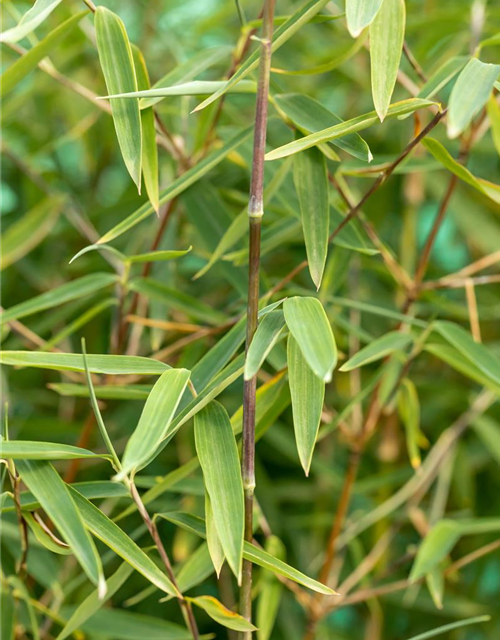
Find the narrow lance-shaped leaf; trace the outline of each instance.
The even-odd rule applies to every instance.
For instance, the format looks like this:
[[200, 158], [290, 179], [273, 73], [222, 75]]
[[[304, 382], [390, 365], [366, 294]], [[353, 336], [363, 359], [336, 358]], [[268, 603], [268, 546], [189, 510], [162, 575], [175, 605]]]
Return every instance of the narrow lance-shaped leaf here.
[[8, 93], [25, 77], [33, 70], [35, 69], [39, 62], [53, 51], [75, 28], [83, 17], [88, 14], [88, 11], [83, 11], [73, 16], [54, 29], [51, 33], [22, 56], [4, 72], [0, 78], [0, 97], [4, 97]]
[[[141, 100], [179, 96], [197, 96], [208, 95], [223, 87], [227, 81], [192, 81], [186, 83], [170, 86], [147, 89], [142, 89], [138, 91], [107, 95], [102, 98], [113, 100], [118, 99], [129, 99], [140, 98]], [[257, 86], [254, 81], [244, 80], [229, 89], [227, 93], [246, 94], [256, 94]]]
[[7, 459], [13, 459], [18, 460], [22, 459], [35, 460], [81, 459], [90, 458], [102, 458], [107, 456], [96, 454], [86, 449], [70, 445], [48, 442], [43, 442], [20, 440], [0, 440], [0, 457]]
[[[273, 573], [265, 570], [261, 573], [260, 580], [261, 588], [257, 603], [256, 617], [257, 635], [258, 640], [270, 640], [278, 612], [283, 586]], [[265, 548], [267, 553], [282, 560], [285, 558], [285, 548], [280, 539], [275, 536], [270, 536], [266, 541]]]
[[210, 617], [220, 624], [232, 630], [244, 632], [251, 632], [256, 630], [256, 627], [240, 615], [228, 609], [220, 602], [215, 598], [211, 596], [200, 596], [193, 598], [187, 598], [188, 601], [204, 610]]
[[422, 436], [420, 429], [420, 406], [417, 391], [414, 384], [408, 379], [404, 379], [398, 395], [398, 409], [405, 428], [407, 448], [411, 465], [416, 469], [420, 466], [421, 460], [419, 442]]
[[205, 513], [206, 529], [207, 543], [212, 563], [218, 578], [220, 576], [220, 572], [225, 559], [224, 551], [221, 544], [217, 530], [216, 520], [215, 520], [208, 491], [205, 491]]
[[[359, 116], [352, 119], [321, 130], [289, 143], [275, 149], [267, 153], [265, 157], [266, 162], [286, 157], [322, 143], [330, 141], [367, 128], [379, 122], [379, 118], [376, 110]], [[431, 101], [422, 99], [412, 98], [407, 100], [394, 103], [390, 105], [386, 114], [385, 119], [402, 116], [436, 104]]]
[[488, 117], [490, 121], [491, 129], [491, 133], [496, 150], [500, 157], [500, 107], [497, 101], [495, 96], [491, 95], [487, 105], [487, 109]]
[[483, 63], [476, 58], [472, 58], [461, 72], [453, 88], [450, 97], [447, 129], [449, 138], [456, 138], [465, 130], [472, 120], [486, 104], [493, 89], [494, 84], [500, 73], [500, 65]]
[[384, 358], [394, 352], [405, 348], [413, 341], [412, 336], [398, 331], [394, 331], [386, 334], [379, 338], [374, 340], [369, 344], [357, 353], [340, 367], [340, 371], [346, 372]]
[[16, 467], [24, 483], [33, 494], [56, 527], [63, 539], [71, 548], [82, 568], [92, 582], [98, 586], [100, 598], [104, 597], [106, 591], [101, 562], [94, 544], [85, 526], [81, 515], [67, 487], [51, 464], [45, 461], [17, 460]]
[[316, 375], [327, 382], [331, 380], [333, 370], [337, 362], [337, 348], [331, 327], [322, 305], [318, 299], [310, 297], [293, 297], [285, 300], [283, 307], [286, 322], [289, 329], [296, 341], [310, 367]]
[[489, 621], [492, 618], [488, 615], [483, 615], [465, 619], [438, 627], [427, 632], [419, 634], [407, 640], [427, 640], [434, 637], [445, 634], [456, 629], [471, 625]]
[[190, 378], [190, 372], [185, 369], [171, 369], [161, 375], [149, 395], [137, 426], [126, 446], [122, 461], [122, 469], [120, 476], [139, 470], [154, 454], [166, 433]]
[[60, 4], [62, 0], [37, 0], [32, 7], [21, 19], [18, 25], [0, 34], [0, 42], [17, 42], [29, 34], [46, 19], [55, 8]]
[[364, 28], [371, 24], [380, 8], [383, 0], [346, 0], [346, 12], [347, 26], [350, 33], [355, 38], [359, 36]]
[[[137, 91], [137, 83], [131, 48], [123, 22], [116, 14], [104, 7], [99, 6], [95, 13], [95, 21], [96, 37], [100, 61], [109, 94], [113, 94]], [[142, 153], [142, 131], [138, 100], [120, 100], [112, 101], [111, 106], [114, 124], [123, 159], [128, 170], [140, 193], [141, 181]]]
[[323, 406], [325, 390], [325, 382], [316, 375], [311, 369], [303, 355], [294, 337], [290, 335], [288, 339], [288, 348], [287, 353], [289, 382], [291, 395], [293, 420], [295, 436], [299, 457], [306, 476], [308, 475], [318, 434]]
[[308, 266], [311, 277], [317, 289], [320, 287], [328, 251], [329, 223], [329, 191], [326, 160], [322, 153], [317, 149], [311, 148], [295, 156], [293, 163], [293, 172], [295, 188], [299, 199], [302, 224], [308, 262]]
[[3, 323], [29, 316], [44, 310], [52, 308], [73, 300], [92, 294], [115, 283], [117, 279], [114, 275], [106, 273], [95, 273], [74, 280], [32, 298], [24, 302], [17, 304], [3, 312], [2, 317]]
[[212, 402], [195, 415], [195, 440], [197, 452], [203, 472], [206, 489], [209, 495], [214, 518], [220, 541], [230, 567], [239, 581], [241, 577], [244, 525], [244, 498], [237, 445], [226, 410], [218, 402]]
[[405, 26], [405, 0], [383, 0], [381, 7], [370, 27], [370, 49], [372, 90], [375, 109], [381, 121], [385, 119], [390, 103], [392, 94], [396, 83], [403, 46]]
[[[133, 374], [144, 375], [160, 375], [171, 368], [164, 363], [154, 359], [140, 356], [131, 356], [97, 355], [87, 355], [88, 368], [91, 373], [114, 375], [129, 375]], [[82, 354], [56, 353], [51, 353], [24, 351], [1, 351], [0, 356], [0, 363], [6, 365], [52, 369], [58, 371], [69, 371], [84, 372], [85, 368]]]
[[[156, 141], [155, 116], [152, 107], [140, 111], [140, 115], [142, 132], [142, 169], [147, 195], [153, 207], [158, 214], [159, 211], [159, 182], [158, 151]], [[147, 90], [150, 86], [150, 80], [145, 60], [141, 51], [136, 45], [132, 45], [132, 51], [137, 82], [138, 90]]]
[[89, 531], [153, 584], [166, 593], [173, 596], [177, 595], [177, 591], [171, 581], [156, 565], [153, 561], [125, 532], [94, 505], [71, 486], [66, 485]]
[[256, 375], [266, 358], [278, 340], [285, 326], [284, 314], [280, 309], [266, 314], [260, 322], [251, 343], [246, 356], [244, 377], [247, 381]]

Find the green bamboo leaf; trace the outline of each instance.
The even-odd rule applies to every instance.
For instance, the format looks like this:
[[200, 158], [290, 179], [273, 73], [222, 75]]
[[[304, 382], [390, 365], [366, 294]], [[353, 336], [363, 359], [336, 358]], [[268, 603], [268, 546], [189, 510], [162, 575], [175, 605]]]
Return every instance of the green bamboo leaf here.
[[[98, 399], [119, 400], [146, 400], [151, 390], [151, 385], [114, 385], [94, 386], [95, 394]], [[51, 383], [46, 385], [52, 390], [62, 396], [71, 397], [81, 397], [88, 398], [90, 394], [87, 386], [73, 383]]]
[[23, 78], [36, 68], [39, 62], [48, 55], [52, 54], [54, 49], [73, 31], [83, 17], [88, 14], [88, 11], [83, 11], [73, 16], [57, 27], [47, 36], [23, 55], [0, 76], [0, 97], [3, 98], [19, 84]]
[[329, 189], [326, 159], [318, 149], [311, 148], [295, 156], [293, 162], [293, 173], [295, 188], [299, 199], [303, 231], [310, 275], [317, 289], [320, 287], [328, 251], [329, 225]]
[[[322, 143], [331, 141], [367, 128], [379, 122], [379, 118], [375, 110], [352, 119], [324, 129], [277, 148], [267, 153], [265, 157], [266, 162], [286, 157]], [[388, 107], [385, 119], [397, 117], [437, 104], [431, 101], [422, 99], [413, 98], [406, 100], [394, 103]]]
[[316, 298], [308, 297], [294, 297], [284, 300], [283, 307], [286, 323], [291, 333], [297, 342], [307, 362], [315, 374], [327, 383], [331, 380], [333, 370], [337, 362], [337, 349], [331, 326], [321, 303]]
[[346, 0], [346, 16], [348, 29], [353, 38], [357, 38], [365, 28], [372, 23], [380, 8], [383, 0]]
[[[133, 374], [144, 375], [160, 375], [171, 368], [164, 363], [150, 358], [138, 356], [88, 355], [87, 360], [90, 372], [99, 374], [116, 375], [129, 375]], [[82, 354], [52, 353], [21, 351], [1, 351], [0, 356], [0, 363], [5, 365], [34, 367], [51, 369], [59, 371], [71, 371], [84, 372], [85, 368]]]
[[381, 359], [399, 350], [406, 348], [413, 340], [412, 336], [398, 331], [392, 331], [374, 340], [369, 344], [363, 348], [339, 368], [340, 371], [346, 372]]
[[127, 444], [122, 460], [122, 469], [120, 473], [120, 477], [133, 473], [143, 467], [145, 462], [151, 459], [165, 435], [175, 413], [190, 378], [190, 372], [185, 369], [170, 369], [162, 374], [151, 391], [146, 402], [138, 424]]
[[489, 453], [497, 462], [500, 466], [500, 425], [489, 417], [484, 415], [479, 417], [471, 424], [474, 430], [482, 441]]
[[276, 310], [265, 315], [259, 324], [246, 355], [244, 376], [245, 380], [249, 380], [255, 376], [261, 367], [266, 358], [278, 340], [285, 326], [284, 316], [282, 310]]
[[[175, 85], [186, 83], [221, 61], [225, 60], [229, 63], [232, 52], [232, 46], [224, 45], [207, 49], [203, 49], [193, 56], [180, 64], [166, 74], [152, 86], [152, 89], [174, 86]], [[140, 100], [140, 109], [146, 108], [155, 104], [161, 100], [161, 98], [144, 98]]]
[[16, 603], [13, 596], [11, 594], [4, 586], [0, 592], [0, 609], [2, 613], [0, 624], [0, 638], [7, 640], [15, 640], [16, 616]]
[[116, 276], [106, 273], [94, 273], [74, 280], [32, 298], [7, 309], [2, 315], [2, 322], [5, 323], [35, 314], [41, 311], [55, 307], [70, 301], [90, 295], [100, 290], [115, 284], [117, 280]]
[[[124, 24], [117, 15], [103, 6], [99, 6], [95, 13], [95, 25], [97, 45], [101, 67], [103, 72], [108, 93], [115, 94], [138, 90], [131, 48]], [[137, 186], [140, 194], [141, 184], [142, 152], [142, 131], [138, 100], [114, 100], [111, 104], [113, 119], [118, 140], [124, 162], [130, 175]]]
[[209, 552], [207, 543], [203, 542], [189, 557], [177, 574], [176, 579], [179, 590], [183, 593], [204, 581], [208, 577], [213, 574], [214, 568], [211, 557]]
[[[257, 635], [257, 640], [270, 640], [278, 612], [283, 586], [279, 580], [277, 580], [273, 573], [268, 571], [262, 571], [260, 578], [261, 588], [257, 603], [256, 617]], [[270, 536], [266, 541], [265, 546], [266, 552], [275, 557], [282, 559], [285, 557], [285, 549], [283, 544], [280, 539], [275, 536]]]
[[463, 68], [470, 58], [467, 56], [455, 56], [447, 60], [433, 73], [422, 87], [416, 97], [426, 99], [430, 99], [450, 82]]
[[370, 27], [370, 50], [372, 90], [374, 105], [381, 122], [385, 119], [387, 114], [397, 78], [404, 40], [405, 24], [405, 0], [384, 0]]
[[[151, 204], [157, 213], [159, 212], [159, 182], [158, 151], [156, 141], [156, 133], [154, 112], [152, 108], [140, 110], [140, 115], [142, 135], [142, 170], [147, 194]], [[132, 52], [136, 77], [137, 81], [137, 86], [139, 90], [148, 90], [150, 86], [150, 80], [145, 60], [141, 51], [136, 45], [132, 45]]]
[[447, 129], [449, 138], [456, 138], [466, 129], [472, 120], [486, 104], [500, 73], [500, 65], [482, 63], [478, 58], [472, 58], [461, 72], [453, 88], [450, 96]]
[[226, 410], [218, 402], [212, 402], [196, 414], [194, 424], [196, 449], [203, 472], [206, 489], [209, 495], [215, 522], [220, 541], [229, 565], [240, 583], [241, 577], [244, 525], [244, 504], [243, 489], [237, 445]]
[[434, 325], [434, 329], [448, 342], [454, 347], [494, 383], [500, 385], [500, 360], [496, 357], [483, 345], [475, 342], [469, 332], [458, 325], [447, 321], [437, 321]]
[[500, 396], [500, 385], [494, 382], [469, 360], [453, 347], [446, 344], [429, 344], [424, 347], [424, 350], [430, 353], [449, 365], [453, 368], [467, 377], [490, 389], [495, 393]]
[[[271, 555], [271, 554], [252, 543], [245, 541], [243, 547], [243, 557], [251, 562], [276, 574], [281, 575], [310, 589], [324, 595], [338, 595], [335, 591], [327, 586], [309, 577], [286, 563], [282, 560]], [[177, 525], [194, 533], [203, 538], [206, 538], [205, 521], [201, 518], [188, 513], [178, 512], [165, 512], [157, 515]]]
[[[272, 48], [273, 53], [292, 37], [302, 26], [308, 22], [327, 4], [329, 0], [308, 0], [282, 25], [276, 30], [273, 37]], [[254, 70], [258, 66], [260, 55], [260, 50], [258, 49], [253, 52], [239, 68], [233, 76], [221, 88], [208, 98], [197, 106], [193, 111], [200, 111], [215, 101]]]
[[498, 154], [500, 155], [500, 107], [495, 97], [491, 95], [488, 101], [487, 106], [487, 112], [491, 127], [491, 132], [494, 144]]
[[422, 141], [424, 146], [432, 155], [439, 162], [447, 169], [459, 178], [498, 204], [500, 204], [500, 186], [491, 182], [475, 176], [465, 167], [454, 159], [440, 142], [432, 138], [427, 137]]
[[10, 29], [0, 34], [0, 42], [17, 42], [29, 34], [41, 24], [60, 3], [63, 0], [37, 0], [32, 7], [21, 19], [17, 26]]
[[[249, 127], [232, 138], [225, 144], [208, 155], [204, 159], [181, 175], [166, 188], [160, 192], [159, 206], [184, 192], [189, 187], [195, 183], [216, 166], [230, 153], [245, 141], [253, 131], [253, 127]], [[109, 231], [97, 241], [100, 244], [104, 244], [118, 237], [155, 212], [154, 209], [149, 203], [146, 203]]]
[[457, 522], [447, 519], [443, 519], [433, 526], [421, 543], [410, 574], [410, 581], [414, 582], [418, 580], [434, 569], [440, 562], [444, 558], [448, 555], [460, 538], [462, 533], [460, 526]]
[[99, 598], [103, 598], [106, 591], [105, 583], [100, 559], [94, 544], [85, 526], [81, 515], [67, 487], [51, 464], [45, 461], [17, 460], [16, 467], [24, 483], [35, 497], [54, 524], [63, 539], [71, 548], [75, 556], [88, 577], [99, 588]]
[[95, 506], [71, 486], [67, 486], [87, 528], [91, 533], [105, 544], [130, 565], [159, 589], [170, 595], [176, 596], [177, 592], [174, 586], [167, 576], [163, 573], [143, 550], [120, 528]]
[[437, 567], [426, 575], [426, 584], [432, 599], [437, 609], [443, 609], [443, 599], [445, 584], [444, 576], [441, 567]]
[[41, 242], [53, 227], [55, 220], [59, 215], [63, 206], [63, 200], [58, 197], [50, 197], [43, 200], [22, 217], [7, 228], [2, 234], [1, 243], [0, 270], [2, 270], [21, 259]]
[[[311, 134], [344, 122], [341, 118], [314, 99], [302, 94], [286, 94], [274, 96], [274, 100], [279, 110], [297, 127], [305, 134]], [[367, 143], [356, 132], [330, 142], [334, 145], [360, 160], [371, 162], [373, 157]], [[323, 150], [325, 146], [319, 146]]]
[[[157, 98], [161, 99], [166, 97], [181, 96], [196, 96], [209, 95], [217, 91], [226, 85], [226, 81], [192, 81], [186, 83], [148, 89], [124, 93], [115, 94], [104, 96], [100, 99], [111, 99], [109, 100], [139, 98], [144, 99]], [[255, 81], [246, 80], [248, 81], [242, 81], [228, 90], [227, 93], [246, 94], [252, 94], [256, 93], [257, 86]]]
[[414, 384], [408, 379], [403, 379], [398, 395], [398, 411], [405, 428], [407, 449], [411, 465], [414, 469], [418, 469], [421, 463], [421, 459], [419, 443], [422, 439], [422, 434], [420, 428], [420, 405], [416, 388]]
[[[77, 630], [94, 614], [101, 608], [104, 602], [100, 600], [96, 591], [94, 591], [84, 599], [71, 616], [55, 640], [63, 640]], [[115, 573], [106, 580], [107, 591], [106, 594], [106, 599], [110, 599], [129, 578], [133, 571], [133, 567], [125, 562], [119, 567]]]
[[202, 609], [214, 620], [220, 624], [228, 628], [236, 631], [249, 632], [255, 631], [256, 627], [247, 620], [238, 614], [228, 609], [220, 602], [215, 598], [211, 596], [199, 596], [194, 598], [187, 598], [188, 601]]
[[32, 513], [26, 512], [23, 515], [23, 519], [25, 520], [34, 536], [41, 545], [53, 553], [60, 555], [71, 555], [72, 551], [68, 545], [57, 538], [40, 519], [35, 519]]
[[[107, 607], [97, 611], [83, 623], [82, 630], [86, 637], [97, 637], [113, 640], [117, 638], [121, 640], [167, 640], [192, 640], [192, 635], [185, 627], [162, 618], [129, 611]], [[75, 607], [65, 606], [61, 610], [62, 614], [68, 617], [75, 613]]]
[[207, 491], [205, 491], [205, 511], [206, 533], [207, 544], [211, 560], [218, 578], [220, 576], [220, 572], [225, 559], [225, 555], [218, 535], [216, 521], [213, 512], [209, 495]]
[[127, 257], [126, 261], [132, 264], [151, 262], [168, 261], [185, 255], [191, 251], [192, 247], [191, 246], [185, 250], [164, 250], [154, 251], [142, 254], [135, 255]]
[[49, 442], [26, 441], [14, 440], [0, 440], [0, 457], [7, 459], [45, 460], [99, 458], [105, 458], [108, 456], [96, 454], [86, 449], [69, 445]]
[[291, 395], [293, 420], [297, 448], [302, 467], [308, 477], [319, 429], [323, 407], [325, 388], [325, 382], [313, 372], [294, 338], [291, 334], [288, 339], [288, 350], [287, 354], [289, 382]]
[[407, 640], [426, 640], [449, 632], [462, 627], [489, 621], [491, 617], [487, 615], [483, 615], [465, 619], [442, 626], [410, 638]]

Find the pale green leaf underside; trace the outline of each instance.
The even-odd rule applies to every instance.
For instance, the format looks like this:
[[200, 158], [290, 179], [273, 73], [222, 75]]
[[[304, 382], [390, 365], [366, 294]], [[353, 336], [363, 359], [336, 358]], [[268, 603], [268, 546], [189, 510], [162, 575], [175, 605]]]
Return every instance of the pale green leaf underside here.
[[380, 8], [383, 0], [346, 0], [346, 15], [348, 30], [353, 37], [358, 37], [364, 28], [365, 28], [371, 24]]
[[29, 34], [40, 25], [61, 2], [63, 0], [37, 0], [32, 7], [21, 19], [18, 25], [0, 34], [0, 42], [17, 42]]
[[245, 363], [244, 379], [248, 380], [256, 375], [266, 358], [278, 340], [285, 325], [283, 313], [280, 309], [266, 314], [260, 322], [247, 353]]

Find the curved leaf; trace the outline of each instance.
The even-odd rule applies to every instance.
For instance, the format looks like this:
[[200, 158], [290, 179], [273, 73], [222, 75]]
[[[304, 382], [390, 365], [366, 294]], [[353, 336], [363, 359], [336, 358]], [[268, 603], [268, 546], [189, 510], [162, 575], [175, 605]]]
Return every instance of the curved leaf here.
[[413, 339], [411, 335], [396, 331], [388, 333], [381, 337], [372, 341], [372, 342], [362, 349], [340, 367], [339, 371], [347, 372], [375, 361], [379, 360], [396, 351], [403, 349], [412, 343]]

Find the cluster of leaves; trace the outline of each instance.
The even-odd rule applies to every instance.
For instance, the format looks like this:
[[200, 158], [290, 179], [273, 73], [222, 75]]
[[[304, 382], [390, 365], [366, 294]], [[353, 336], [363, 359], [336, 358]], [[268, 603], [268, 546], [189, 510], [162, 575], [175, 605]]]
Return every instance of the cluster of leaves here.
[[[1, 638], [34, 638], [198, 639], [200, 632], [268, 638], [496, 638], [500, 630], [498, 615], [500, 414], [495, 402], [500, 394], [499, 308], [500, 204], [499, 8], [483, 0], [345, 0], [277, 0], [274, 22], [262, 234], [258, 329], [245, 352], [248, 251], [248, 203], [262, 20], [262, 1], [109, 2], [38, 0], [32, 5], [5, 0], [1, 86], [4, 163], [2, 181], [2, 393], [6, 401], [0, 443], [2, 467]], [[257, 379], [255, 425], [257, 482], [253, 515], [254, 539], [245, 539], [245, 479], [240, 470], [244, 383]], [[245, 560], [254, 565], [252, 621], [240, 616], [236, 602]]]

